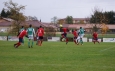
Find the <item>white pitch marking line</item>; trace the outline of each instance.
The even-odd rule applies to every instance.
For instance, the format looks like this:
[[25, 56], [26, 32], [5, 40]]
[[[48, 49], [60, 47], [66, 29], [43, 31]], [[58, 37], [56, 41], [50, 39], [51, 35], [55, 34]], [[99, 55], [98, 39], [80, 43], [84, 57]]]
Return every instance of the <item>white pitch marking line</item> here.
[[114, 46], [112, 47], [110, 47], [99, 51], [101, 52], [114, 48], [115, 46]]
[[78, 65], [66, 64], [0, 64], [1, 65], [10, 65], [14, 66], [15, 65], [19, 65], [24, 66], [22, 65], [27, 66], [37, 65], [40, 66], [71, 66], [82, 67], [86, 66], [85, 67], [98, 68], [114, 68], [115, 70], [115, 67], [113, 66], [97, 66], [89, 65], [91, 66], [82, 65]]

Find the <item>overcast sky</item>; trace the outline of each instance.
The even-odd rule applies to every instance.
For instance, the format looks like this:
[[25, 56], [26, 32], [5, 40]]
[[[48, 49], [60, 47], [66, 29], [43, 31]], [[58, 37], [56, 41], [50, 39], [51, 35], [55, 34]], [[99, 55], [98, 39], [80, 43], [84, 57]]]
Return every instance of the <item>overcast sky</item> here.
[[[18, 5], [22, 5], [26, 6], [24, 12], [23, 10], [24, 15], [29, 16], [35, 16], [39, 19], [37, 20], [41, 19], [42, 22], [51, 22], [51, 17], [52, 19], [55, 15], [58, 18], [66, 18], [68, 16], [72, 16], [74, 18], [83, 18], [90, 17], [90, 16], [92, 13], [94, 9], [94, 7], [98, 7], [100, 10], [107, 11], [115, 11], [115, 0], [11, 0], [14, 2], [20, 4]], [[4, 2], [8, 2], [10, 0], [0, 0], [0, 12], [4, 7], [5, 9], [4, 5]]]

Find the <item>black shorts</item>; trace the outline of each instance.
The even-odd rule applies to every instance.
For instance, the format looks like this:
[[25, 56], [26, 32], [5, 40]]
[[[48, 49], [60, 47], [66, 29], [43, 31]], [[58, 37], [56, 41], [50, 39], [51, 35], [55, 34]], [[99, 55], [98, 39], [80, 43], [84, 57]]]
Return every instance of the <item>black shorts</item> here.
[[43, 36], [39, 36], [39, 39], [43, 39]]
[[74, 39], [77, 39], [77, 37], [74, 37]]
[[99, 39], [97, 38], [93, 38], [93, 40], [97, 41]]
[[19, 36], [19, 42], [23, 43], [21, 42], [23, 42], [23, 38], [20, 38]]
[[67, 37], [67, 33], [62, 33], [64, 34], [60, 34], [63, 35], [65, 37]]

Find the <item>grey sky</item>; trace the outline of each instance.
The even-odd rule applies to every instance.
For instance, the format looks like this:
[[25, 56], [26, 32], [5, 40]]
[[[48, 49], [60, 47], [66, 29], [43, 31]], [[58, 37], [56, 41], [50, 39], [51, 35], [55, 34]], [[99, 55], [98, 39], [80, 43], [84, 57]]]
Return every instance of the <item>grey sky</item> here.
[[[26, 8], [23, 12], [26, 16], [35, 16], [39, 19], [37, 20], [41, 19], [42, 22], [51, 22], [51, 18], [54, 18], [52, 17], [57, 16], [57, 18], [64, 18], [68, 16], [73, 16], [73, 18], [83, 18], [90, 17], [91, 13], [92, 15], [92, 10], [94, 10], [94, 7], [98, 7], [100, 10], [107, 11], [115, 11], [115, 0], [11, 0], [14, 2], [18, 3], [20, 5], [26, 5], [25, 9]], [[3, 7], [4, 9], [4, 3], [2, 3], [10, 0], [0, 0], [0, 11], [1, 11]]]

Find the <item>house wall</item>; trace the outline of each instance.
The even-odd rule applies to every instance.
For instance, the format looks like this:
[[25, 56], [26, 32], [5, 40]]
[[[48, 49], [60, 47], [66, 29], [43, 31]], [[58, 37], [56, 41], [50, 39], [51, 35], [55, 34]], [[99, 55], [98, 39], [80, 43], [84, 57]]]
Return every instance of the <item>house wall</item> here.
[[7, 32], [11, 30], [11, 27], [9, 26], [0, 26], [0, 32]]

